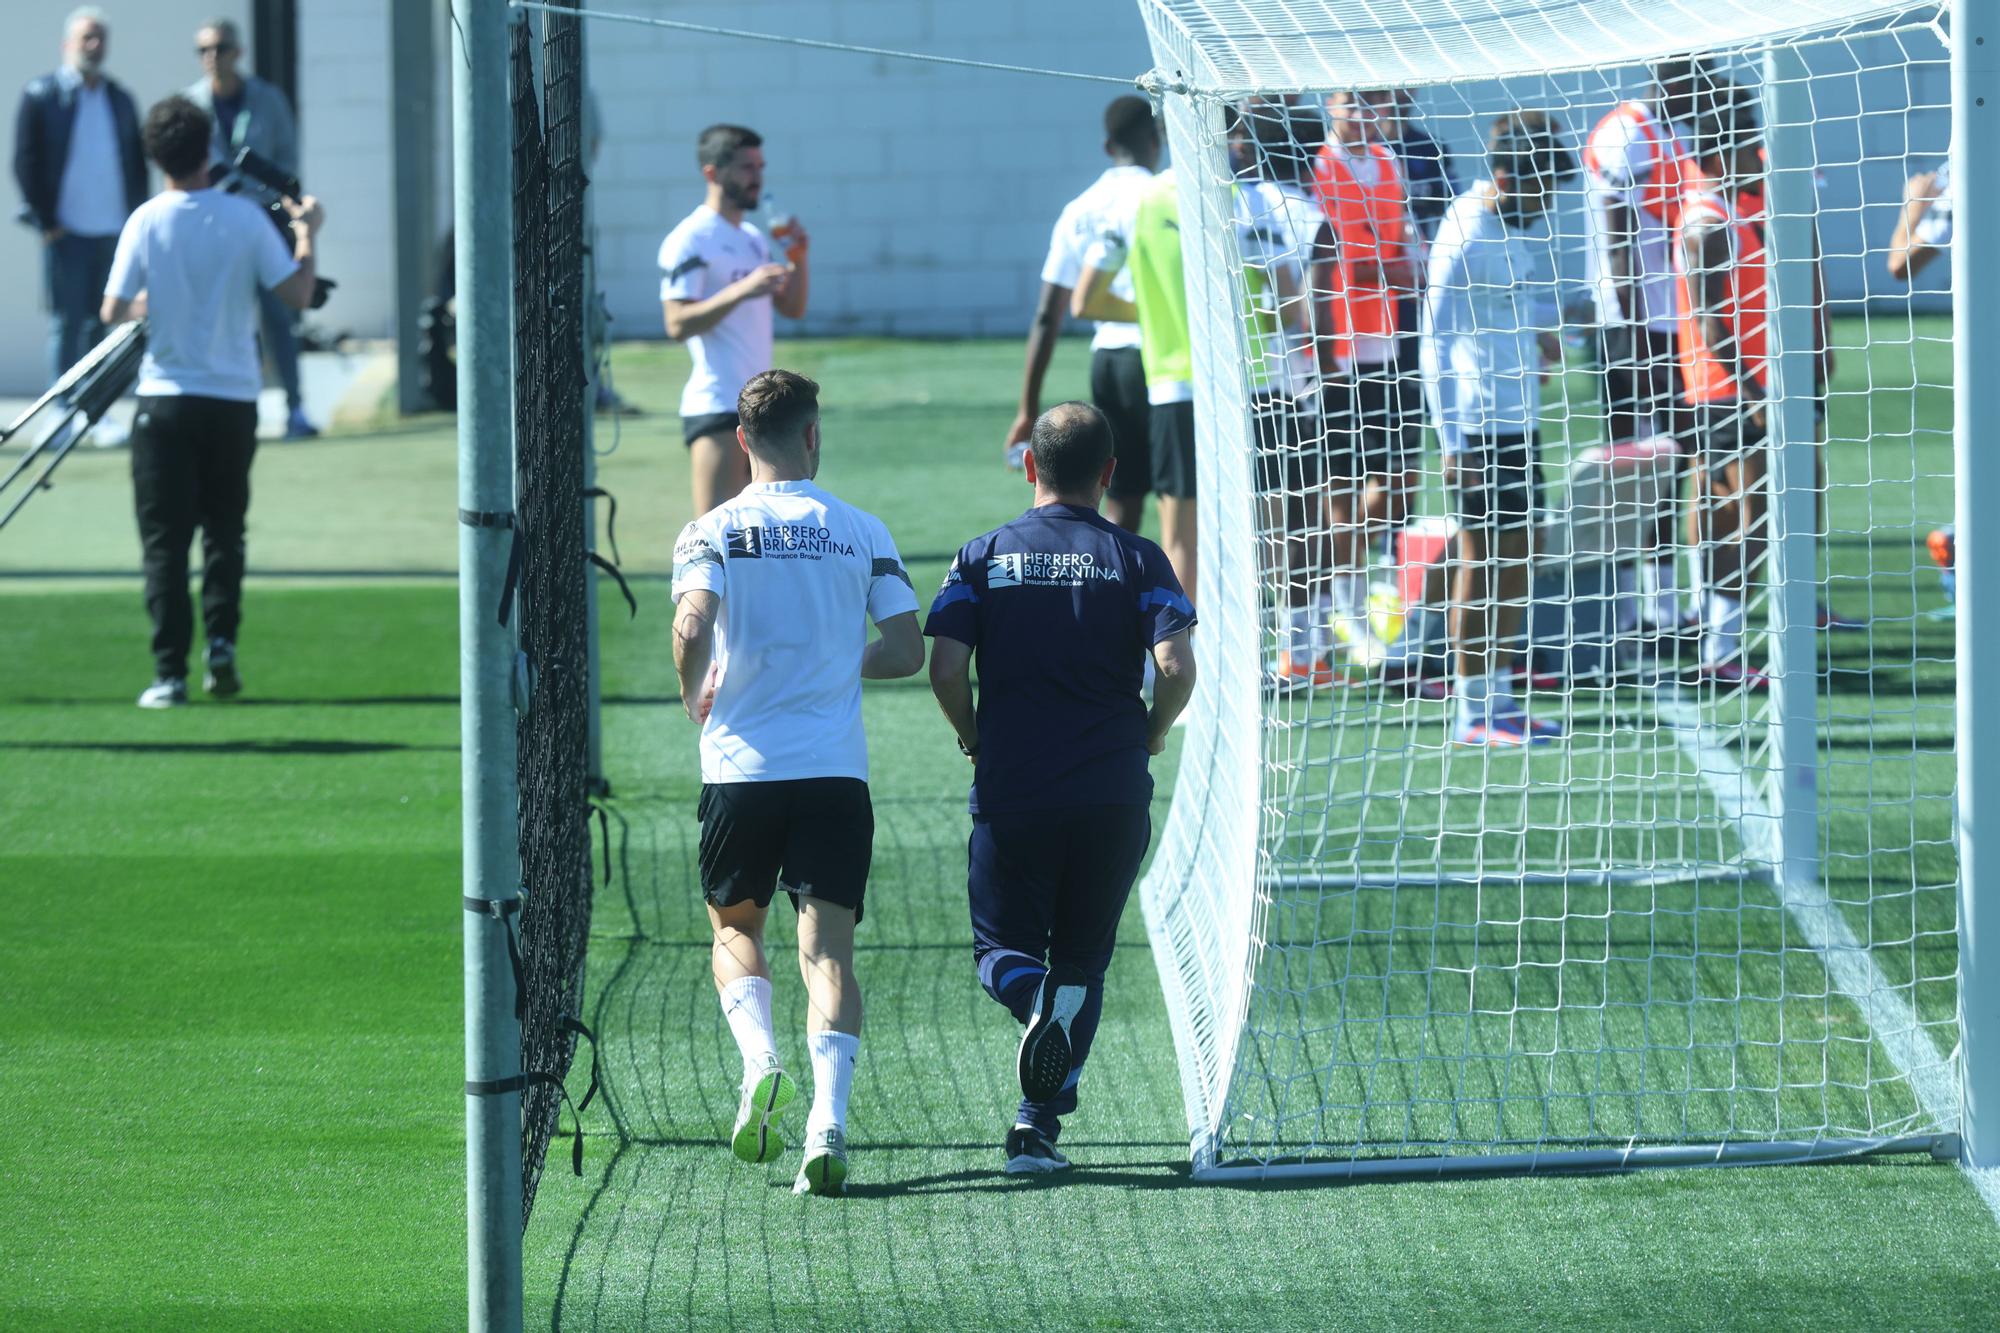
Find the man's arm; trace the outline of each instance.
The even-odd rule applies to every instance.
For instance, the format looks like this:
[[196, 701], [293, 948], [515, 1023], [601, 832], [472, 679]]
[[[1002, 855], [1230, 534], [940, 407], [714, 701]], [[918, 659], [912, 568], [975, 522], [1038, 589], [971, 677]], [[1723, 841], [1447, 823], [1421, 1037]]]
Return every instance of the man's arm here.
[[673, 628], [672, 653], [685, 714], [694, 722], [704, 723], [713, 702], [705, 684], [713, 658], [715, 621], [720, 609], [720, 599], [713, 591], [696, 589], [683, 594], [676, 607]]
[[915, 610], [888, 617], [877, 625], [879, 636], [864, 648], [860, 675], [863, 679], [882, 680], [904, 678], [915, 674], [924, 667], [925, 653], [923, 640]]
[[1037, 418], [1046, 371], [1072, 297], [1072, 289], [1044, 280], [1028, 335], [1022, 387], [1016, 417], [1010, 426], [1002, 450], [1009, 450], [1016, 444], [1027, 439]]
[[703, 334], [720, 322], [744, 301], [777, 293], [791, 273], [783, 264], [766, 264], [707, 298], [695, 301], [663, 300], [665, 333], [676, 341]]
[[128, 300], [107, 294], [103, 299], [100, 311], [100, 322], [109, 327], [131, 320], [146, 318], [146, 293], [142, 290], [135, 299]]
[[1627, 322], [1637, 322], [1641, 298], [1641, 281], [1633, 261], [1637, 233], [1636, 216], [1630, 205], [1618, 194], [1607, 191], [1603, 206], [1604, 226], [1603, 256], [1608, 276], [1617, 295], [1619, 312]]
[[1190, 641], [1190, 632], [1185, 630], [1158, 641], [1152, 649], [1156, 670], [1154, 701], [1148, 716], [1148, 752], [1155, 755], [1163, 752], [1167, 735], [1192, 697], [1196, 681], [1196, 664]]
[[1935, 205], [1938, 191], [1935, 172], [1924, 172], [1912, 177], [1907, 183], [1904, 202], [1890, 243], [1887, 265], [1889, 275], [1898, 281], [1913, 282], [1916, 276], [1937, 257], [1941, 248], [1927, 244], [1916, 236], [1918, 226]]
[[787, 252], [796, 250], [798, 258], [788, 267], [786, 279], [773, 294], [774, 308], [778, 314], [791, 319], [803, 318], [807, 309], [809, 290], [809, 239], [803, 227], [794, 220], [795, 235], [786, 242]]
[[1116, 271], [1086, 266], [1070, 299], [1070, 311], [1075, 317], [1104, 321], [1131, 323], [1137, 321], [1138, 316], [1136, 304], [1117, 296], [1109, 290]]
[[1702, 340], [1737, 386], [1740, 399], [1756, 398], [1757, 388], [1744, 371], [1743, 350], [1724, 316], [1729, 296], [1729, 272], [1732, 261], [1730, 239], [1726, 225], [1718, 221], [1704, 220], [1689, 223], [1684, 230], [1682, 259], [1688, 274], [1694, 318], [1701, 331]]
[[939, 634], [934, 640], [931, 652], [929, 677], [932, 691], [963, 748], [976, 753], [978, 742], [975, 699], [970, 679], [970, 665], [973, 651], [972, 646], [954, 638]]
[[284, 200], [283, 205], [292, 218], [293, 258], [298, 267], [290, 275], [271, 289], [282, 302], [294, 310], [303, 311], [309, 308], [316, 287], [316, 263], [314, 245], [317, 230], [323, 224], [324, 210], [314, 197], [308, 196], [302, 201]]
[[36, 182], [41, 178], [43, 127], [41, 102], [25, 89], [17, 108], [12, 168], [15, 179], [31, 222], [51, 242], [61, 235], [53, 216], [44, 211], [37, 199]]

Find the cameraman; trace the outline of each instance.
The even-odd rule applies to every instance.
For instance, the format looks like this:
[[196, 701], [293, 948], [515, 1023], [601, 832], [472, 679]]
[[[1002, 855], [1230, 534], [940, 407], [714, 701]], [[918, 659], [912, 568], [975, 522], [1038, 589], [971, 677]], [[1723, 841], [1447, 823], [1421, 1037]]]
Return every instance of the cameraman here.
[[167, 708], [183, 704], [194, 623], [187, 581], [189, 547], [197, 525], [203, 534], [203, 619], [207, 640], [205, 689], [218, 698], [234, 695], [242, 688], [235, 654], [245, 557], [245, 525], [261, 377], [257, 340], [260, 290], [269, 290], [293, 309], [305, 309], [315, 289], [313, 238], [324, 216], [316, 200], [282, 201], [292, 242], [289, 249], [261, 207], [207, 186], [212, 120], [188, 98], [176, 94], [150, 108], [141, 134], [146, 154], [164, 172], [167, 187], [132, 214], [119, 238], [102, 309], [105, 324], [146, 317], [148, 332], [132, 438], [132, 471], [157, 678], [137, 699], [142, 708]]

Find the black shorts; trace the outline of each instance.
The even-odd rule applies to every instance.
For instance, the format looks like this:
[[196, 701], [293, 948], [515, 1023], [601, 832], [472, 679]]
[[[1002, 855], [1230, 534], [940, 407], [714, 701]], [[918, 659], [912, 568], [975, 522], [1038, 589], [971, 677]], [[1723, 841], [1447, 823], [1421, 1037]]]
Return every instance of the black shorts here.
[[740, 423], [740, 415], [734, 411], [683, 417], [684, 445], [691, 446], [697, 439], [724, 434], [734, 444], [734, 434]]
[[1392, 362], [1366, 368], [1350, 382], [1330, 382], [1321, 393], [1321, 415], [1327, 435], [1327, 475], [1336, 479], [1357, 480], [1368, 477], [1392, 477], [1409, 470], [1411, 454], [1407, 425], [1419, 419], [1421, 386], [1416, 376], [1402, 374]]
[[1077, 807], [976, 817], [968, 843], [968, 891], [975, 961], [998, 948], [1082, 970], [1092, 981], [1102, 977], [1112, 958], [1119, 921], [1149, 844], [1151, 831], [1149, 806], [1137, 804]]
[[1446, 481], [1453, 516], [1466, 528], [1506, 529], [1530, 526], [1543, 504], [1538, 442], [1533, 433], [1517, 435], [1466, 435], [1465, 449], [1445, 455]]
[[1689, 409], [1681, 397], [1682, 380], [1673, 332], [1625, 323], [1599, 326], [1598, 349], [1603, 370], [1607, 442], [1616, 443], [1644, 439], [1663, 433], [1672, 436], [1685, 450], [1691, 442], [1694, 429]]
[[1106, 348], [1093, 351], [1090, 372], [1091, 401], [1110, 423], [1118, 465], [1107, 493], [1118, 498], [1142, 497], [1152, 490], [1150, 455], [1149, 404], [1140, 351], [1136, 348]]
[[1736, 461], [1746, 452], [1762, 445], [1766, 439], [1768, 405], [1757, 403], [1746, 404], [1731, 401], [1697, 405], [1693, 410], [1698, 455], [1703, 463], [1712, 466], [1725, 466]]
[[1149, 412], [1150, 469], [1153, 490], [1162, 497], [1189, 499], [1196, 495], [1196, 458], [1194, 405], [1191, 401], [1152, 405]]
[[719, 908], [750, 901], [767, 908], [780, 882], [796, 904], [802, 895], [852, 909], [859, 921], [871, 862], [874, 822], [868, 784], [854, 778], [817, 778], [787, 781], [704, 784], [697, 809], [701, 825], [699, 865], [704, 898]]
[[1257, 484], [1261, 493], [1298, 495], [1318, 489], [1324, 482], [1324, 454], [1314, 418], [1318, 408], [1316, 402], [1301, 402], [1279, 394], [1259, 394], [1252, 397], [1250, 405], [1252, 431], [1257, 463]]

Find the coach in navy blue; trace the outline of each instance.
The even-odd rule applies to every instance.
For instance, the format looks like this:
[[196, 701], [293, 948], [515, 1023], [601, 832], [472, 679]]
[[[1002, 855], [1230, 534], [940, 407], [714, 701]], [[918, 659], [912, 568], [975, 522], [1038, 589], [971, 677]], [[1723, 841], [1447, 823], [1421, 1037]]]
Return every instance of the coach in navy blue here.
[[[929, 613], [932, 688], [974, 767], [968, 882], [975, 959], [982, 986], [1026, 1026], [1018, 1059], [1023, 1098], [1005, 1144], [1006, 1170], [1014, 1174], [1056, 1171], [1070, 1165], [1055, 1146], [1062, 1116], [1076, 1110], [1080, 1076], [1101, 1014], [1103, 984], [1123, 909], [1150, 841], [1152, 782], [1147, 766], [1193, 693], [1195, 669], [1189, 638], [1196, 616], [1161, 548], [1104, 520], [1098, 509], [1116, 466], [1109, 422], [1089, 404], [1068, 401], [1047, 411], [1035, 422], [1025, 463], [1035, 505], [1021, 517], [962, 547]], [[1150, 709], [1142, 691], [1148, 654], [1158, 668]], [[976, 657], [979, 678], [976, 702], [970, 669]]]

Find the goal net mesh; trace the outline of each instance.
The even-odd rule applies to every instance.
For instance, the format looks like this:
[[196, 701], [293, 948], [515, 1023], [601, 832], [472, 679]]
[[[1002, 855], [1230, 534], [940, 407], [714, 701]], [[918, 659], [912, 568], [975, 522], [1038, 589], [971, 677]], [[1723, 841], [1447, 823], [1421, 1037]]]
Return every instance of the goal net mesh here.
[[1142, 897], [1176, 1035], [1197, 1169], [1298, 1163], [1338, 1171], [1807, 1158], [1934, 1145], [1957, 1125], [1952, 627], [1931, 533], [1952, 517], [1949, 257], [1904, 282], [1893, 247], [1912, 176], [1944, 191], [1915, 229], [1941, 247], [1949, 218], [1950, 62], [1940, 13], [1829, 1], [1492, 5], [1143, 0], [1169, 141], [1189, 299], [1199, 460], [1199, 684], [1168, 822]]

